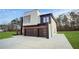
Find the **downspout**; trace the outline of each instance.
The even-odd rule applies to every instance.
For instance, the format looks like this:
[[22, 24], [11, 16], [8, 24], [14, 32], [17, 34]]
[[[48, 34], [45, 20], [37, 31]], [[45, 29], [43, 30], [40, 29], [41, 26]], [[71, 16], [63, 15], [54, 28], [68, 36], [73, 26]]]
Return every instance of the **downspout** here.
[[23, 24], [23, 18], [22, 16], [20, 22], [21, 20], [21, 34], [22, 36], [22, 32]]
[[51, 39], [53, 35], [52, 32], [52, 20], [50, 16], [50, 22], [51, 20], [50, 24], [51, 32]]
[[51, 25], [52, 21], [50, 16], [49, 19], [49, 23], [48, 24], [49, 28], [48, 26], [49, 35], [49, 39], [53, 38], [52, 37], [52, 23]]

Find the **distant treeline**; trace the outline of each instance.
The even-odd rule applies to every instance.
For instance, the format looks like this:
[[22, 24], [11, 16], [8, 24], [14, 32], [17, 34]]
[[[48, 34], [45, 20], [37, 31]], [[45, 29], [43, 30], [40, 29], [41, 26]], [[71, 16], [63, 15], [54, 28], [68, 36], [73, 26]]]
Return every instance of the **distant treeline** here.
[[0, 29], [4, 30], [5, 31], [16, 31], [17, 29], [17, 25], [20, 25], [21, 23], [20, 19], [19, 21], [18, 18], [14, 19], [10, 22], [11, 23], [5, 24], [0, 25]]
[[70, 13], [60, 15], [56, 18], [58, 19], [55, 19], [57, 26], [57, 30], [60, 31], [78, 31], [79, 29], [79, 12], [68, 12]]

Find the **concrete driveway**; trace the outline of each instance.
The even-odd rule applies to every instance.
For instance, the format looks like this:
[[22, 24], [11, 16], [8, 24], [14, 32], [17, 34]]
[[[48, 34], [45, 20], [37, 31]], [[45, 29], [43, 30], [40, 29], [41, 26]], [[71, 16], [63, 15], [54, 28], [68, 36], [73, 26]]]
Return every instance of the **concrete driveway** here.
[[58, 34], [54, 35], [55, 36], [51, 39], [49, 39], [37, 37], [24, 36], [18, 35], [19, 36], [14, 36], [11, 38], [6, 39], [2, 40], [0, 40], [0, 49], [22, 49], [26, 48], [31, 49], [72, 49], [72, 47], [66, 38], [63, 34]]

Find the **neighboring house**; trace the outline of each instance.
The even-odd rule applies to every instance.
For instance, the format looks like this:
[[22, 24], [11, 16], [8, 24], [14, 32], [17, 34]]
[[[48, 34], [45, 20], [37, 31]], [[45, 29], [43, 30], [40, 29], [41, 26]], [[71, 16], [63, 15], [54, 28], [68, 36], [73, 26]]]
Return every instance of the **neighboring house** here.
[[0, 29], [0, 32], [4, 32], [4, 30]]
[[7, 30], [7, 25], [0, 25], [0, 32], [6, 32]]
[[56, 24], [54, 20], [54, 18], [52, 14], [52, 13], [45, 14], [41, 15], [40, 14], [39, 10], [33, 10], [29, 12], [28, 12], [23, 15], [24, 16], [20, 18], [21, 20], [21, 29], [20, 27], [21, 33], [20, 34], [27, 36], [32, 36], [41, 37], [52, 38], [55, 33], [56, 35], [57, 31]]
[[20, 25], [20, 21], [17, 17], [16, 19], [14, 19], [9, 23], [8, 23], [7, 27], [7, 31], [16, 31], [17, 29], [17, 25]]

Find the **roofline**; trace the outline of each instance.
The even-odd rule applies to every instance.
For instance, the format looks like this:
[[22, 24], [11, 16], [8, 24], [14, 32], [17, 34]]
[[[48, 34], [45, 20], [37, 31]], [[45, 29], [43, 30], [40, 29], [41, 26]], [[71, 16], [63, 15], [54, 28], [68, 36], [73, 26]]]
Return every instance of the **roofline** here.
[[32, 9], [32, 10], [24, 12], [24, 14], [31, 12], [35, 10], [38, 10], [39, 12], [39, 9]]
[[52, 15], [52, 13], [48, 13], [46, 14], [39, 15], [41, 16]]

